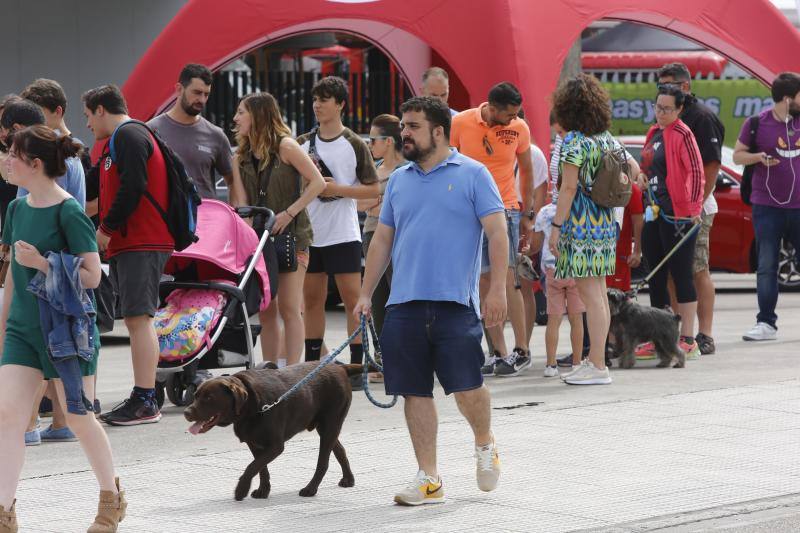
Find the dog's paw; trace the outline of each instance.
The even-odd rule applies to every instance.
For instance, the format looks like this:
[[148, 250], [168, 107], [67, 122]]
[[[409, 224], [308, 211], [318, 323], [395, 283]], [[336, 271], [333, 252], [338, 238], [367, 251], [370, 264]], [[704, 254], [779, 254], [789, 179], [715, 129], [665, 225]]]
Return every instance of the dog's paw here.
[[685, 367], [685, 363], [680, 361], [675, 363], [672, 368], [683, 368]]
[[316, 495], [317, 491], [317, 487], [307, 486], [300, 490], [299, 495], [302, 497], [311, 497]]
[[250, 487], [250, 480], [240, 480], [236, 487], [234, 496], [236, 501], [242, 501], [247, 495], [249, 491]]
[[670, 361], [661, 361], [655, 366], [658, 368], [665, 368], [669, 367], [670, 363]]
[[251, 492], [251, 497], [255, 499], [267, 499], [269, 495], [270, 491], [270, 487], [268, 486], [266, 487], [261, 487]]
[[353, 487], [355, 485], [354, 480], [355, 479], [351, 476], [352, 477], [344, 477], [339, 481], [338, 486], [342, 487], [347, 488]]

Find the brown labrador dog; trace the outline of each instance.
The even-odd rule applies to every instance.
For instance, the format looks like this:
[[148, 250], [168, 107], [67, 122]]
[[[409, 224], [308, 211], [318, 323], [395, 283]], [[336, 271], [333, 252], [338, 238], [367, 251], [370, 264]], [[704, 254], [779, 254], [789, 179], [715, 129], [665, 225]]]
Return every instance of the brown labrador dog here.
[[235, 491], [235, 500], [242, 500], [250, 489], [253, 477], [258, 474], [260, 478], [260, 486], [250, 494], [254, 498], [267, 498], [271, 489], [268, 465], [283, 452], [285, 443], [300, 431], [316, 429], [320, 437], [320, 446], [316, 470], [310, 482], [298, 493], [307, 498], [316, 494], [320, 483], [327, 471], [332, 451], [344, 472], [339, 487], [354, 487], [354, 479], [345, 451], [338, 438], [352, 399], [349, 376], [360, 373], [362, 365], [329, 364], [294, 394], [267, 412], [261, 413], [262, 406], [274, 402], [285, 392], [318, 366], [319, 362], [308, 362], [280, 369], [245, 370], [232, 376], [213, 378], [201, 384], [196, 393], [194, 401], [184, 412], [185, 418], [194, 424], [188, 430], [193, 434], [205, 433], [215, 426], [233, 425], [236, 436], [249, 447], [254, 457], [240, 478]]

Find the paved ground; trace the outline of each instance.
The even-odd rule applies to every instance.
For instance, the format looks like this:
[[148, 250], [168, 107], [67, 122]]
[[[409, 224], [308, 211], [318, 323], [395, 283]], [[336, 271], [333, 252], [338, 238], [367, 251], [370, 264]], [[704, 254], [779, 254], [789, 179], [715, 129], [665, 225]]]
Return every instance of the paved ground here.
[[[342, 436], [356, 476], [356, 488], [337, 488], [340, 470], [334, 463], [317, 496], [307, 500], [296, 495], [312, 475], [318, 441], [311, 433], [296, 437], [272, 466], [272, 494], [268, 500], [233, 501], [233, 488], [251, 456], [228, 428], [216, 428], [203, 436], [190, 436], [180, 408], [166, 407], [162, 423], [146, 427], [108, 429], [131, 506], [121, 531], [173, 532], [192, 531], [500, 531], [541, 532], [593, 530], [615, 532], [666, 531], [800, 531], [800, 460], [796, 457], [800, 431], [800, 388], [796, 359], [800, 342], [800, 294], [780, 295], [780, 341], [753, 345], [739, 339], [753, 321], [754, 293], [730, 290], [718, 296], [715, 325], [718, 353], [688, 364], [687, 369], [656, 369], [650, 364], [627, 371], [613, 370], [613, 386], [580, 388], [563, 385], [557, 378], [542, 379], [544, 327], [534, 331], [534, 369], [519, 378], [489, 380], [494, 402], [493, 421], [504, 469], [499, 489], [487, 495], [476, 490], [470, 435], [451, 398], [440, 397], [439, 461], [449, 501], [444, 505], [413, 509], [392, 506], [393, 492], [413, 477], [416, 469], [400, 409], [378, 410], [357, 394]], [[25, 531], [82, 532], [90, 521], [96, 504], [94, 482], [77, 443], [31, 447], [18, 494], [18, 512]], [[129, 348], [121, 341], [107, 338], [100, 366], [99, 396], [107, 408], [127, 394], [130, 383]], [[329, 313], [330, 345], [345, 339], [343, 312]], [[718, 277], [725, 288], [752, 287], [752, 277]], [[567, 351], [567, 324], [562, 330], [562, 354]]]

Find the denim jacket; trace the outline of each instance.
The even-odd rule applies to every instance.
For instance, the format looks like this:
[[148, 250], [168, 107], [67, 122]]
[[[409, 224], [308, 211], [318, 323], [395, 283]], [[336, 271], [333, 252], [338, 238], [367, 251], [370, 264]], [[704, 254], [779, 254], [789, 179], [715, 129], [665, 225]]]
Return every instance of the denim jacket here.
[[79, 358], [91, 362], [95, 355], [95, 308], [87, 290], [83, 289], [79, 275], [82, 259], [64, 252], [45, 252], [49, 267], [47, 274], [38, 271], [26, 289], [38, 297], [40, 322], [49, 356], [63, 383], [69, 413], [84, 415], [92, 408], [92, 403], [85, 397]]

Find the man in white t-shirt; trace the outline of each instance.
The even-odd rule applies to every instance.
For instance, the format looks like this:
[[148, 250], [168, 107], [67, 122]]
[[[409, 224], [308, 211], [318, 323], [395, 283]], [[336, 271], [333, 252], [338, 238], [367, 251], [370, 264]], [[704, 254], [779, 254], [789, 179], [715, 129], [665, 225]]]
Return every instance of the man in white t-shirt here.
[[[348, 95], [347, 83], [337, 76], [329, 76], [320, 80], [312, 89], [313, 109], [319, 126], [310, 132], [299, 137], [298, 142], [308, 153], [318, 166], [327, 183], [326, 189], [306, 207], [314, 230], [308, 267], [304, 282], [304, 309], [306, 346], [305, 361], [320, 360], [325, 330], [325, 303], [327, 298], [328, 276], [334, 276], [339, 293], [345, 306], [349, 332], [354, 331], [358, 325], [353, 310], [360, 294], [362, 254], [361, 236], [355, 200], [376, 198], [379, 194], [378, 180], [371, 153], [365, 142], [355, 133], [343, 125], [341, 117]], [[359, 336], [350, 346], [351, 363], [363, 363], [363, 347]]]

